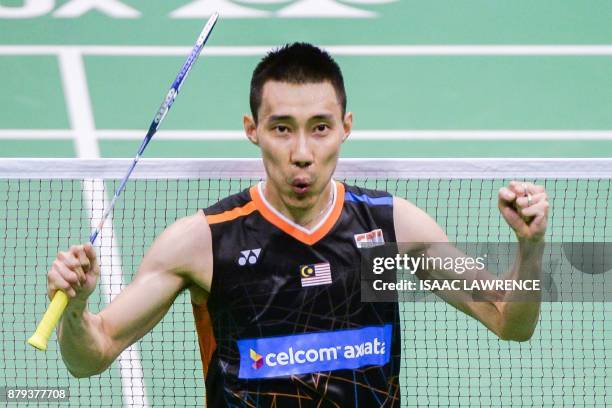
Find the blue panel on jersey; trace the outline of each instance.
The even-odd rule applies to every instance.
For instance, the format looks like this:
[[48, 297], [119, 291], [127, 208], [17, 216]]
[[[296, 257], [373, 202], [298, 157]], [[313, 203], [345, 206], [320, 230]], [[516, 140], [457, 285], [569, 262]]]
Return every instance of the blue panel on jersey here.
[[345, 201], [356, 202], [363, 202], [370, 206], [393, 206], [393, 197], [391, 196], [375, 197], [371, 197], [365, 194], [359, 195], [347, 191], [345, 194]]
[[264, 338], [237, 340], [240, 357], [239, 378], [245, 379], [268, 378], [343, 369], [354, 369], [370, 365], [383, 365], [389, 362], [391, 345], [392, 325], [388, 324], [383, 326], [368, 326], [358, 329], [333, 331]]

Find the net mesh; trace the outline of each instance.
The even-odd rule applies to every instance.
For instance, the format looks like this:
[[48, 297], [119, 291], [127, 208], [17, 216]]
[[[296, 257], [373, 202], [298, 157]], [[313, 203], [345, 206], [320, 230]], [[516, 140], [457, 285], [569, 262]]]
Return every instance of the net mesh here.
[[[1, 334], [0, 385], [38, 387], [69, 386], [71, 406], [204, 406], [204, 387], [198, 346], [188, 292], [180, 295], [162, 322], [100, 375], [81, 379], [72, 378], [63, 364], [54, 333], [46, 353], [37, 352], [25, 343], [46, 308], [46, 273], [57, 252], [87, 239], [92, 223], [97, 222], [105, 200], [118, 185], [118, 180], [51, 179], [48, 173], [39, 178], [0, 179], [0, 208]], [[606, 302], [566, 302], [544, 303], [538, 328], [530, 342], [503, 342], [475, 321], [442, 302], [402, 303], [402, 364], [400, 381], [404, 406], [572, 406], [599, 407], [612, 405], [612, 344], [610, 340], [612, 303]], [[227, 179], [208, 177], [168, 179], [167, 177], [132, 180], [100, 236], [97, 249], [104, 276], [89, 302], [90, 311], [100, 311], [134, 276], [144, 252], [156, 235], [172, 222], [233, 193], [246, 189], [260, 179], [260, 175]], [[511, 242], [514, 235], [498, 213], [496, 197], [498, 189], [509, 182], [509, 178], [399, 179], [389, 172], [338, 179], [347, 183], [386, 191], [408, 199], [434, 217], [453, 241]], [[604, 242], [612, 241], [612, 191], [609, 178], [585, 178], [559, 177], [529, 180], [546, 185], [552, 207], [547, 237], [549, 241]], [[57, 403], [38, 403], [43, 407]]]

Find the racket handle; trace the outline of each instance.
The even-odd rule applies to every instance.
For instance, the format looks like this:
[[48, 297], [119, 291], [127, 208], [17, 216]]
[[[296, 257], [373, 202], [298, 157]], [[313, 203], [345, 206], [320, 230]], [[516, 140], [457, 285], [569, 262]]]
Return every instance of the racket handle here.
[[38, 350], [46, 351], [48, 341], [54, 329], [62, 315], [68, 303], [68, 297], [63, 291], [58, 290], [55, 294], [36, 330], [34, 334], [29, 338], [27, 342]]

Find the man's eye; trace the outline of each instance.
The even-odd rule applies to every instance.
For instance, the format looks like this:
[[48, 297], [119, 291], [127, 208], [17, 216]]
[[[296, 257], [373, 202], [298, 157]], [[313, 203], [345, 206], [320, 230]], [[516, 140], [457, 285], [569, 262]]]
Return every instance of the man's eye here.
[[275, 128], [277, 132], [281, 133], [285, 133], [289, 131], [289, 128], [287, 126], [281, 125], [277, 125]]
[[320, 132], [324, 132], [329, 129], [329, 126], [325, 124], [320, 124], [315, 127], [316, 132], [317, 131]]

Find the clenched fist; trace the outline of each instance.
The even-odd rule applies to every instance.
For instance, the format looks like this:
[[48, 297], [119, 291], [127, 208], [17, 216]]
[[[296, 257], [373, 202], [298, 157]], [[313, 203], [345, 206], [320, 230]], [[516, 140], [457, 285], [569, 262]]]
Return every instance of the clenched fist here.
[[52, 299], [58, 289], [65, 292], [70, 299], [77, 299], [85, 301], [95, 289], [96, 284], [100, 273], [100, 269], [97, 262], [95, 250], [89, 242], [84, 245], [73, 245], [67, 252], [59, 252], [48, 273], [47, 278], [47, 290], [49, 298]]
[[538, 240], [543, 238], [546, 230], [549, 206], [548, 197], [546, 192], [544, 186], [526, 182], [511, 181], [507, 187], [502, 187], [499, 191], [498, 207], [502, 215], [507, 222], [513, 229], [519, 239]]

